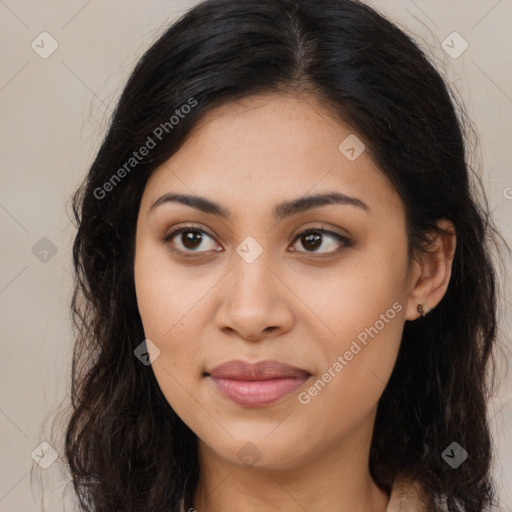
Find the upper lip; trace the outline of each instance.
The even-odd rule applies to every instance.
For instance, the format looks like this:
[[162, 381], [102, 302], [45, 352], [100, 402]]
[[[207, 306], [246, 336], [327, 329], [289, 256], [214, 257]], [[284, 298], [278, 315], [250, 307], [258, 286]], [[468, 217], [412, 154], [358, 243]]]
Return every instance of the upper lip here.
[[307, 377], [311, 374], [306, 370], [274, 360], [263, 360], [255, 363], [251, 363], [240, 360], [233, 360], [220, 364], [206, 373], [214, 378], [224, 378], [242, 380], [267, 380], [281, 378]]

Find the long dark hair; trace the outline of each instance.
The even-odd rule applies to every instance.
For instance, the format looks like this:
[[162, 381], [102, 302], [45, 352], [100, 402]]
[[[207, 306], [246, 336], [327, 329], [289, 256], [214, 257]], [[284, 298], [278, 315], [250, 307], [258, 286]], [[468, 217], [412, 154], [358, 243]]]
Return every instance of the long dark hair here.
[[[150, 365], [143, 365], [133, 354], [145, 337], [136, 302], [133, 271], [135, 228], [141, 196], [150, 173], [174, 154], [203, 114], [220, 105], [258, 93], [310, 94], [325, 104], [364, 141], [371, 156], [396, 189], [405, 205], [410, 253], [413, 257], [428, 249], [429, 233], [437, 230], [436, 221], [442, 217], [454, 223], [457, 237], [451, 280], [443, 300], [424, 318], [406, 323], [395, 368], [379, 402], [369, 461], [372, 478], [388, 493], [395, 478], [403, 475], [419, 479], [434, 503], [445, 505], [449, 511], [480, 512], [493, 503], [495, 492], [491, 474], [492, 455], [487, 406], [492, 380], [493, 346], [497, 337], [497, 277], [491, 253], [499, 235], [493, 225], [482, 184], [470, 164], [465, 132], [470, 123], [453, 92], [413, 39], [370, 7], [355, 0], [208, 0], [196, 6], [171, 26], [141, 58], [122, 93], [105, 138], [82, 186], [73, 195], [73, 208], [78, 230], [72, 249], [76, 280], [72, 308], [76, 337], [72, 369], [72, 413], [66, 427], [65, 452], [75, 491], [83, 511], [175, 511], [186, 492], [189, 496], [198, 480], [197, 438], [175, 413], [161, 392]], [[470, 456], [455, 470], [444, 461], [441, 453], [455, 440]], [[152, 147], [140, 158], [141, 146]]]

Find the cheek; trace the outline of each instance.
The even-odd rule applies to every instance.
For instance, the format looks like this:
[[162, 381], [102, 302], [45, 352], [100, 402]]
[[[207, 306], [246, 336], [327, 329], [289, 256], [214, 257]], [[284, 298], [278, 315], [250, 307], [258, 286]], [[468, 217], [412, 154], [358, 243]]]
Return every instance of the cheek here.
[[343, 349], [345, 343], [363, 333], [377, 322], [379, 331], [389, 332], [396, 326], [394, 336], [399, 335], [405, 310], [406, 292], [404, 285], [404, 277], [407, 271], [406, 246], [397, 248], [378, 240], [365, 248], [347, 252], [337, 267], [324, 273], [309, 274], [296, 272], [287, 277], [293, 284], [294, 292], [310, 310], [307, 314], [317, 326], [317, 334], [321, 333], [323, 339], [329, 340], [326, 345], [330, 352]]
[[[331, 440], [334, 438], [342, 438], [359, 427], [375, 409], [393, 370], [400, 344], [403, 326], [404, 307], [397, 301], [393, 304], [386, 303], [382, 310], [383, 318], [379, 309], [368, 311], [359, 315], [358, 326], [352, 320], [350, 329], [339, 321], [337, 328], [337, 334], [328, 345], [324, 345], [327, 362], [311, 382], [309, 387], [305, 388], [298, 397], [299, 407], [303, 407], [304, 416], [314, 421], [317, 439]], [[315, 417], [323, 419], [319, 423]]]
[[137, 247], [134, 265], [134, 274], [137, 302], [146, 335], [167, 343], [167, 339], [172, 339], [182, 323], [180, 319], [185, 319], [194, 309], [201, 299], [202, 291], [197, 279], [189, 276], [191, 269], [185, 270], [172, 262], [165, 249], [150, 241], [141, 241]]
[[200, 322], [193, 316], [199, 312], [197, 305], [200, 298], [200, 290], [195, 289], [194, 282], [170, 265], [169, 258], [161, 255], [162, 251], [140, 245], [137, 249], [135, 261], [135, 283], [138, 306], [146, 338], [150, 339], [159, 349], [158, 357], [152, 360], [151, 368], [162, 392], [171, 407], [193, 430], [214, 427], [210, 425], [203, 426], [205, 415], [201, 413], [201, 407], [195, 399], [191, 399], [190, 391], [197, 386], [201, 378], [199, 339]]
[[325, 280], [321, 287], [314, 287], [315, 292], [309, 295], [310, 303], [323, 322], [318, 322], [319, 330], [326, 331], [324, 325], [329, 327], [330, 334], [322, 339], [324, 367], [319, 369], [319, 375], [313, 386], [305, 390], [302, 403], [307, 402], [313, 415], [321, 413], [322, 408], [327, 407], [334, 421], [345, 425], [350, 417], [355, 421], [365, 416], [376, 404], [393, 370], [401, 341], [405, 317], [406, 294], [402, 284], [406, 269], [406, 246], [397, 251], [390, 246], [381, 245], [360, 253], [354, 253], [346, 259], [333, 279]]
[[[134, 268], [134, 274], [137, 302], [146, 338], [150, 339], [161, 352], [152, 365], [156, 376], [168, 379], [173, 375], [180, 380], [193, 378], [192, 367], [198, 374], [197, 360], [200, 323], [197, 318], [201, 296], [204, 295], [196, 281], [190, 278], [182, 271], [173, 266], [168, 255], [160, 248], [156, 248], [150, 243], [142, 243], [137, 246]], [[165, 377], [164, 370], [170, 374]]]

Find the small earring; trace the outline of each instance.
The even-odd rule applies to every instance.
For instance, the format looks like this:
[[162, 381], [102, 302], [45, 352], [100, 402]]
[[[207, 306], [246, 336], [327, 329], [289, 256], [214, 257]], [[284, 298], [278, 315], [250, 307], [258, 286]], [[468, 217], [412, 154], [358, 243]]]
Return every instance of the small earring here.
[[418, 304], [417, 306], [417, 310], [419, 314], [423, 317], [425, 317], [426, 314], [423, 308], [423, 306], [422, 304]]

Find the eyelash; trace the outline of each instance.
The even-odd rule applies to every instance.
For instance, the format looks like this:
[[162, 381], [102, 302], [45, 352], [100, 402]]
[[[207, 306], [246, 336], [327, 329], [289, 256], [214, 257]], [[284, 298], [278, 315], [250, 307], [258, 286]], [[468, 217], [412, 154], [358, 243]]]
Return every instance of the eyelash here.
[[[335, 232], [321, 228], [307, 228], [296, 235], [292, 243], [293, 246], [302, 237], [312, 234], [330, 235], [343, 244], [341, 248], [328, 253], [318, 253], [326, 257], [335, 255], [341, 252], [345, 249], [352, 246], [352, 241], [346, 237]], [[194, 225], [185, 225], [170, 232], [164, 235], [162, 242], [168, 245], [173, 238], [185, 232], [198, 232], [213, 239], [211, 235], [204, 230]], [[198, 251], [185, 251], [171, 247], [170, 250], [184, 256], [192, 258], [196, 257], [204, 256], [205, 253]], [[314, 255], [316, 251], [294, 251], [297, 252]]]

